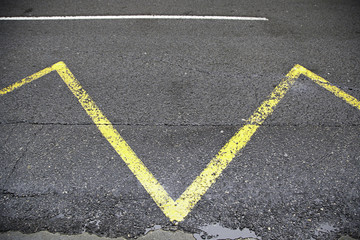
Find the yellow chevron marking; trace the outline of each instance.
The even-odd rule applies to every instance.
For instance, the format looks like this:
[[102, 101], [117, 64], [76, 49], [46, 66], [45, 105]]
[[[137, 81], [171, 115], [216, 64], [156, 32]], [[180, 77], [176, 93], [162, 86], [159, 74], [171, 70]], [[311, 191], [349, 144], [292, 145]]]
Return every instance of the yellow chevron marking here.
[[223, 171], [234, 158], [246, 145], [259, 127], [274, 110], [277, 105], [297, 79], [302, 74], [313, 80], [316, 83], [351, 105], [360, 110], [360, 101], [338, 88], [319, 76], [299, 65], [295, 65], [291, 70], [269, 96], [256, 110], [248, 119], [246, 124], [242, 127], [236, 133], [209, 163], [203, 171], [176, 201], [171, 198], [162, 186], [138, 157], [105, 116], [75, 78], [63, 61], [50, 66], [5, 88], [0, 91], [0, 95], [4, 95], [53, 71], [57, 72], [77, 99], [102, 134], [120, 156], [166, 216], [172, 221], [182, 221], [188, 214]]

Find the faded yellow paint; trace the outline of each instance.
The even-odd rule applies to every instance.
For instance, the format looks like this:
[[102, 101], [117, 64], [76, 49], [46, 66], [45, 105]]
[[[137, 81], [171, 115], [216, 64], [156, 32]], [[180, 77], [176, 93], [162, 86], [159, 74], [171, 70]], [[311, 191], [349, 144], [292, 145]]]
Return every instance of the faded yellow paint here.
[[170, 204], [174, 202], [161, 185], [147, 168], [137, 156], [126, 142], [120, 135], [109, 120], [105, 116], [90, 97], [63, 62], [59, 62], [53, 66], [71, 91], [75, 95], [86, 112], [91, 118], [102, 134], [120, 156], [154, 200], [159, 207], [163, 209], [165, 205]]
[[46, 68], [19, 81], [7, 87], [0, 90], [0, 95], [3, 95], [12, 91], [24, 85], [25, 84], [29, 83], [53, 71], [53, 68], [51, 67], [47, 67], [49, 68]]
[[312, 80], [317, 84], [324, 88], [330, 92], [331, 92], [336, 96], [342, 99], [347, 102], [347, 103], [360, 110], [360, 101], [345, 92], [332, 84], [323, 78], [317, 75], [303, 67], [299, 65], [296, 65], [300, 70], [302, 74], [306, 76]]
[[195, 180], [185, 191], [179, 198], [176, 202], [177, 206], [183, 211], [183, 218], [174, 220], [181, 221], [186, 216], [201, 198], [202, 196], [216, 180], [222, 172], [228, 165], [242, 148], [244, 148], [251, 137], [256, 131], [260, 125], [247, 124], [241, 128], [229, 141], [218, 153], [210, 162], [207, 166], [203, 171]]
[[222, 172], [234, 158], [246, 145], [259, 127], [274, 110], [277, 105], [294, 83], [298, 77], [302, 74], [308, 77], [318, 84], [353, 106], [360, 110], [360, 102], [355, 98], [329, 83], [329, 82], [299, 65], [294, 66], [291, 70], [269, 96], [256, 110], [248, 119], [245, 124], [228, 142], [209, 163], [203, 171], [176, 201], [171, 198], [162, 186], [137, 156], [90, 97], [63, 62], [58, 62], [52, 66], [32, 75], [1, 90], [0, 94], [3, 95], [12, 91], [55, 70], [60, 76], [88, 114], [101, 133], [127, 165], [166, 216], [172, 221], [182, 221], [221, 174]]

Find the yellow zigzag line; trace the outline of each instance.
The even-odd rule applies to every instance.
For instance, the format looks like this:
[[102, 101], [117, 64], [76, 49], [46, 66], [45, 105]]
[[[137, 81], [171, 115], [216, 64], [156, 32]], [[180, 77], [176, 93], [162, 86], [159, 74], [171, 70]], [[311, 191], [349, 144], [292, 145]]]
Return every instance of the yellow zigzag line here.
[[360, 101], [333, 85], [329, 82], [299, 65], [295, 65], [291, 70], [269, 96], [248, 119], [246, 125], [240, 128], [237, 132], [210, 162], [203, 171], [176, 201], [171, 198], [162, 186], [138, 157], [105, 116], [76, 79], [65, 64], [64, 62], [58, 62], [52, 66], [44, 69], [5, 88], [0, 91], [0, 95], [4, 95], [53, 71], [57, 72], [80, 103], [102, 134], [120, 156], [166, 216], [172, 221], [182, 221], [189, 213], [209, 188], [216, 180], [222, 172], [234, 158], [246, 145], [259, 127], [265, 120], [273, 112], [275, 107], [285, 95], [298, 77], [302, 74], [306, 76], [322, 87], [331, 92], [351, 105], [360, 110]]

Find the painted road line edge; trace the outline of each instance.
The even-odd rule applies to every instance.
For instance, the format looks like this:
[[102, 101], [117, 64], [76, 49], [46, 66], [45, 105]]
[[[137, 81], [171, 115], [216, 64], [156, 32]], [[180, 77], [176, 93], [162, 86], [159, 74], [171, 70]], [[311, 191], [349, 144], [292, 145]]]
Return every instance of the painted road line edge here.
[[231, 16], [205, 16], [183, 15], [106, 15], [102, 16], [98, 15], [96, 16], [47, 16], [15, 17], [0, 17], [0, 20], [5, 21], [39, 21], [43, 20], [47, 21], [52, 20], [95, 20], [134, 20], [138, 19], [159, 20], [163, 19], [164, 20], [221, 20], [244, 21], [267, 21], [270, 19], [263, 17], [253, 17]]
[[247, 120], [245, 125], [239, 129], [237, 133], [233, 136], [209, 163], [203, 171], [175, 202], [147, 168], [117, 131], [76, 79], [64, 62], [58, 62], [52, 66], [44, 69], [5, 88], [0, 91], [0, 95], [4, 95], [53, 71], [57, 72], [102, 134], [127, 165], [132, 172], [150, 195], [158, 206], [170, 220], [180, 222], [186, 217], [201, 198], [216, 180], [222, 172], [240, 151], [244, 148], [256, 131], [266, 119], [266, 118], [272, 114], [275, 108], [301, 74], [306, 76], [316, 83], [351, 105], [360, 110], [360, 101], [338, 88], [319, 76], [299, 65], [295, 65], [286, 76], [267, 98], [254, 112]]

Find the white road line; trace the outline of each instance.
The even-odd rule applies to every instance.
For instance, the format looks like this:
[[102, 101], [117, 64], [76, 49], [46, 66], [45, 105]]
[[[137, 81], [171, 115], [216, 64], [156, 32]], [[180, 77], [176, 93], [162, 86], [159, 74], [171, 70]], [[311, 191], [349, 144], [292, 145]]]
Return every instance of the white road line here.
[[5, 21], [23, 21], [46, 20], [110, 20], [133, 19], [165, 19], [172, 20], [170, 19], [177, 20], [224, 20], [261, 21], [268, 21], [268, 19], [264, 17], [250, 17], [228, 16], [199, 16], [177, 15], [113, 15], [111, 16], [44, 16], [22, 17], [0, 17], [0, 20]]

